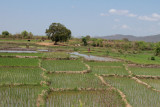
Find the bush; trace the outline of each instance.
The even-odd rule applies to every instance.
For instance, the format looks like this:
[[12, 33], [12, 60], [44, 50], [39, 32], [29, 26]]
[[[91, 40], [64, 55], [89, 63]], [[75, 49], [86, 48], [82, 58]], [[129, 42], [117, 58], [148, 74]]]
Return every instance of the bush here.
[[154, 58], [152, 55], [151, 60], [155, 60], [155, 56]]

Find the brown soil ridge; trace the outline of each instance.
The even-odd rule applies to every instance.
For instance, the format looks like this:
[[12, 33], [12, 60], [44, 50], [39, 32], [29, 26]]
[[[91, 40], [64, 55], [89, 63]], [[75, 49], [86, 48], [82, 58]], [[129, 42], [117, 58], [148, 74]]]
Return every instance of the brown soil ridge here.
[[160, 92], [160, 90], [158, 90], [154, 88], [151, 88], [153, 87], [148, 84], [142, 81], [135, 77], [130, 78], [136, 81], [136, 82], [145, 86], [149, 89], [152, 89], [153, 91]]
[[143, 79], [160, 79], [160, 76], [156, 76], [144, 75], [135, 75], [136, 78]]
[[79, 71], [62, 71], [48, 72], [49, 73], [60, 73], [73, 74], [81, 74], [90, 73], [91, 71], [91, 70], [90, 66], [82, 61], [82, 62], [87, 68], [87, 70]]
[[128, 75], [124, 75], [112, 74], [102, 74], [99, 76], [108, 77], [131, 77]]
[[128, 65], [124, 64], [122, 65], [124, 66], [126, 71], [128, 71], [130, 77], [131, 76], [134, 74], [128, 69]]
[[147, 68], [160, 68], [160, 65], [152, 64], [128, 64], [128, 66], [132, 67], [136, 67]]
[[102, 68], [123, 68], [120, 66], [97, 66], [95, 67]]
[[43, 58], [43, 57], [40, 59], [47, 60], [77, 60], [77, 58]]
[[102, 81], [102, 83], [108, 86], [112, 89], [116, 91], [118, 91], [118, 93], [119, 93], [121, 97], [123, 102], [125, 103], [125, 107], [132, 107], [128, 102], [126, 98], [126, 96], [123, 92], [118, 89], [117, 89], [111, 85], [106, 82], [103, 78], [102, 76], [95, 75]]
[[51, 91], [55, 92], [60, 91], [76, 91], [74, 90], [79, 91], [103, 91], [110, 90], [108, 87], [107, 89], [101, 88], [76, 88], [78, 89], [70, 88], [51, 88]]

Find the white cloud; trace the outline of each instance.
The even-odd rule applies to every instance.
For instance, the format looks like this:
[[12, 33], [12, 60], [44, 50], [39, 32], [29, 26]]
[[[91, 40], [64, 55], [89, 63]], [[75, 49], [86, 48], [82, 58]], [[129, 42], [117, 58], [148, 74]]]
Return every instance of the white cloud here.
[[132, 13], [128, 14], [129, 17], [137, 17], [137, 15]]
[[150, 21], [157, 21], [159, 20], [153, 17], [145, 16], [139, 16], [138, 18], [139, 20]]
[[152, 16], [154, 18], [160, 19], [160, 15], [156, 13], [153, 13]]
[[123, 29], [127, 29], [131, 28], [127, 25], [125, 24], [120, 27]]
[[100, 13], [100, 16], [108, 16], [108, 14], [106, 13]]
[[129, 13], [129, 11], [127, 10], [122, 10], [110, 9], [108, 12], [111, 14], [121, 15], [125, 15]]
[[121, 20], [117, 19], [114, 19], [115, 22], [119, 22]]
[[[129, 12], [129, 10], [123, 10], [111, 9], [107, 12], [109, 13], [101, 13], [100, 16], [105, 16], [114, 15], [118, 15], [125, 16], [138, 19], [138, 20], [149, 21], [160, 21], [160, 14], [156, 13], [151, 14], [150, 16], [145, 15], [141, 16], [143, 15], [137, 15]], [[113, 21], [118, 22], [118, 20], [115, 20]]]

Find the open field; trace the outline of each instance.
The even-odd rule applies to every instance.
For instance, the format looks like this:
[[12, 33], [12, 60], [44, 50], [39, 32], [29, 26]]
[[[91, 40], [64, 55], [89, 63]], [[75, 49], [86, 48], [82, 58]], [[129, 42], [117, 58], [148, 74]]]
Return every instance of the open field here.
[[[56, 107], [126, 107], [125, 100], [124, 102], [123, 97], [119, 91], [112, 89], [107, 83], [120, 90], [126, 96], [126, 100], [134, 107], [158, 107], [160, 104], [160, 92], [157, 92], [151, 89], [153, 88], [148, 88], [144, 85], [139, 83], [132, 79], [135, 75], [154, 76], [160, 76], [160, 68], [149, 68], [147, 64], [158, 65], [160, 62], [160, 57], [156, 56], [154, 61], [149, 59], [154, 53], [150, 51], [146, 51], [139, 52], [135, 54], [129, 53], [119, 53], [110, 48], [98, 47], [91, 47], [91, 51], [88, 53], [88, 47], [82, 46], [73, 46], [74, 40], [72, 43], [68, 42], [66, 44], [60, 43], [60, 45], [43, 45], [42, 46], [43, 42], [38, 43], [36, 41], [32, 41], [29, 45], [31, 50], [34, 49], [38, 53], [0, 53], [1, 57], [0, 58], [0, 107], [13, 107]], [[72, 58], [70, 54], [68, 54], [72, 52], [77, 52], [90, 55], [94, 55], [103, 57], [108, 58], [112, 57], [120, 59], [124, 59], [117, 62], [93, 61], [87, 61], [85, 58], [77, 56], [76, 58]], [[21, 50], [22, 49], [27, 50], [25, 40], [21, 41], [17, 40], [18, 42], [11, 40], [12, 41], [6, 40], [1, 40], [0, 45], [2, 49], [13, 49], [17, 47]], [[154, 88], [160, 90], [160, 79], [150, 79], [146, 78], [140, 80], [148, 84]], [[124, 64], [136, 63], [141, 64], [147, 66], [142, 68], [137, 66], [133, 67], [129, 66], [127, 71]], [[39, 49], [49, 50], [49, 52], [43, 52], [37, 51]], [[26, 58], [23, 56], [31, 56], [30, 58]], [[130, 70], [134, 75], [129, 74]], [[14, 57], [18, 55], [24, 57]], [[83, 71], [90, 71], [84, 73]], [[105, 76], [101, 74], [107, 74]], [[12, 42], [9, 44], [7, 43]], [[66, 45], [71, 44], [73, 45]]]
[[94, 89], [99, 88], [107, 88], [107, 86], [103, 85], [99, 79], [94, 75], [90, 74], [49, 74], [48, 76], [51, 80], [51, 87], [54, 88], [70, 88], [74, 89], [81, 88], [96, 88]]
[[91, 68], [92, 73], [97, 74], [113, 74], [124, 75], [128, 75], [128, 73], [125, 69], [123, 65], [123, 62], [84, 62], [87, 63]]
[[82, 71], [87, 69], [87, 68], [81, 60], [42, 60], [42, 67], [49, 71], [53, 71], [51, 72], [58, 71]]
[[25, 58], [0, 58], [0, 66], [38, 66], [38, 59], [34, 59], [28, 58], [29, 59]]
[[133, 74], [138, 75], [147, 75], [156, 76], [160, 76], [160, 68], [148, 68], [134, 67], [129, 67], [129, 69]]
[[43, 71], [39, 68], [0, 68], [0, 85], [9, 84], [16, 84], [14, 83], [23, 84], [35, 84], [40, 85], [40, 83], [43, 79], [41, 75], [41, 74]]
[[129, 78], [118, 78], [110, 77], [106, 77], [105, 79], [107, 83], [111, 84], [111, 85], [120, 90], [125, 94], [127, 99], [132, 106], [135, 107], [158, 107], [160, 103], [159, 101], [160, 99], [160, 93], [158, 92], [156, 92], [150, 89], [148, 89], [144, 86], [140, 84], [139, 84], [133, 80]]
[[54, 92], [50, 94], [48, 98], [46, 103], [46, 107], [124, 107], [124, 103], [121, 100], [120, 96], [114, 91], [106, 90], [108, 91], [72, 91], [58, 92]]
[[158, 79], [142, 79], [140, 80], [145, 82], [154, 88], [158, 90], [160, 90], [160, 80]]
[[36, 103], [38, 95], [39, 94], [41, 93], [42, 89], [41, 87], [37, 86], [16, 86], [12, 87], [0, 87], [0, 106], [3, 107], [36, 107]]

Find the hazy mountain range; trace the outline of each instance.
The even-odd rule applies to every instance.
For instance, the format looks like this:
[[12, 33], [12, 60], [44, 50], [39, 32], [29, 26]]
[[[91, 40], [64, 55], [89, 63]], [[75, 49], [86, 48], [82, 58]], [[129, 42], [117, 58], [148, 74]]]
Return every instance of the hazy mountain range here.
[[131, 35], [125, 35], [117, 34], [115, 35], [107, 36], [97, 37], [95, 38], [99, 38], [111, 40], [121, 40], [125, 38], [126, 38], [130, 41], [139, 41], [152, 42], [160, 42], [160, 34], [156, 35], [147, 36], [139, 37]]

